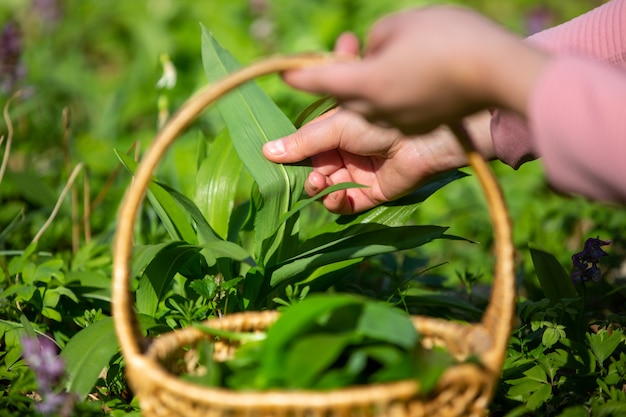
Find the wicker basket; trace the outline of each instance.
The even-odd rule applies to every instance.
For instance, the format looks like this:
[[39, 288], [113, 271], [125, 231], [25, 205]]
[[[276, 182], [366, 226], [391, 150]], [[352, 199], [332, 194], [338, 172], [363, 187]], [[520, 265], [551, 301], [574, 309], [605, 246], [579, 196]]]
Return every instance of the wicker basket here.
[[[163, 154], [178, 135], [207, 106], [233, 88], [258, 76], [319, 63], [329, 58], [313, 56], [295, 56], [266, 59], [236, 72], [191, 98], [160, 132], [140, 163], [121, 208], [114, 246], [113, 312], [116, 330], [125, 361], [128, 381], [139, 400], [144, 416], [268, 417], [421, 416], [480, 416], [485, 414], [501, 371], [513, 320], [515, 295], [513, 264], [514, 252], [508, 215], [497, 183], [484, 161], [472, 148], [470, 139], [462, 126], [450, 127], [465, 147], [471, 165], [480, 181], [488, 203], [494, 228], [497, 262], [490, 301], [480, 324], [465, 324], [425, 317], [414, 317], [413, 321], [426, 346], [443, 345], [459, 359], [459, 363], [446, 370], [434, 390], [427, 395], [421, 394], [417, 381], [409, 380], [383, 384], [351, 387], [327, 392], [300, 391], [238, 392], [226, 389], [202, 387], [179, 378], [182, 363], [193, 368], [194, 346], [207, 335], [194, 328], [181, 329], [149, 340], [141, 336], [134, 311], [129, 276], [134, 224], [153, 172]], [[239, 313], [208, 321], [209, 325], [218, 328], [239, 331], [263, 330], [277, 318], [278, 313], [273, 311]], [[225, 354], [237, 347], [222, 340], [215, 349]], [[477, 361], [461, 362], [469, 356], [477, 357]]]

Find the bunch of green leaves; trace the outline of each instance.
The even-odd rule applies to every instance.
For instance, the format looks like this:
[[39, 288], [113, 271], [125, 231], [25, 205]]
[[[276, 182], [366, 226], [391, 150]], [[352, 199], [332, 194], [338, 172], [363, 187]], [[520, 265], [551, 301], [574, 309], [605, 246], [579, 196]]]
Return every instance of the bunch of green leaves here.
[[507, 417], [527, 415], [537, 415], [570, 417], [592, 415], [618, 416], [626, 414], [626, 395], [622, 389], [626, 381], [626, 336], [623, 331], [624, 317], [612, 314], [609, 320], [591, 326], [584, 314], [583, 298], [571, 282], [569, 276], [553, 255], [533, 247], [531, 253], [546, 298], [535, 301], [526, 300], [520, 304], [518, 310], [521, 326], [514, 332], [504, 368], [503, 377], [495, 407], [509, 410]]
[[[114, 364], [118, 347], [112, 320], [108, 315], [110, 302], [110, 281], [106, 268], [110, 269], [110, 258], [107, 247], [93, 242], [82, 247], [68, 262], [59, 255], [38, 251], [38, 243], [33, 243], [23, 251], [8, 252], [6, 267], [0, 270], [0, 305], [2, 317], [0, 327], [0, 409], [11, 415], [36, 415], [33, 399], [25, 394], [36, 392], [37, 388], [31, 371], [22, 358], [22, 337], [38, 335], [50, 339], [61, 349], [61, 354], [66, 364], [67, 379], [64, 389], [83, 398], [93, 392], [97, 392], [96, 385], [107, 391], [116, 384], [120, 392], [126, 389], [125, 382], [120, 382], [123, 373]], [[81, 412], [91, 409], [101, 410], [98, 404], [76, 403]], [[108, 376], [97, 382], [104, 368], [109, 368]]]
[[203, 351], [201, 367], [203, 376], [187, 376], [193, 381], [211, 386], [224, 386], [237, 390], [306, 389], [326, 390], [355, 385], [413, 379], [419, 381], [421, 393], [430, 390], [441, 374], [452, 362], [452, 357], [442, 350], [425, 350], [419, 343], [419, 336], [408, 314], [393, 306], [365, 298], [342, 294], [317, 294], [308, 297], [286, 309], [275, 323], [270, 326], [266, 333], [228, 334], [197, 323], [198, 328], [215, 337], [247, 339], [236, 351], [232, 359], [219, 363], [213, 360], [209, 343], [199, 346]]
[[[422, 201], [439, 188], [462, 175], [456, 172], [442, 176], [403, 200], [353, 216], [340, 216], [316, 229], [312, 236], [302, 237], [301, 213], [311, 208], [314, 199], [303, 199], [303, 185], [310, 168], [303, 166], [273, 164], [262, 157], [261, 148], [266, 141], [295, 132], [295, 127], [269, 97], [255, 83], [248, 83], [219, 100], [217, 106], [226, 127], [213, 141], [208, 150], [200, 149], [196, 187], [193, 199], [157, 180], [151, 184], [148, 199], [171, 237], [171, 242], [145, 245], [137, 248], [132, 272], [140, 277], [137, 290], [137, 307], [139, 314], [157, 318], [170, 310], [161, 308], [175, 286], [182, 291], [181, 297], [196, 299], [201, 297], [212, 306], [206, 311], [225, 313], [235, 311], [273, 307], [273, 299], [283, 294], [287, 285], [307, 284], [313, 292], [326, 290], [339, 277], [367, 257], [415, 247], [435, 239], [446, 238], [444, 227], [405, 225]], [[203, 59], [209, 82], [214, 82], [240, 67], [235, 59], [203, 28]], [[238, 185], [242, 174], [250, 175], [252, 180], [251, 192], [245, 201], [238, 200]], [[121, 153], [117, 154], [132, 172], [136, 164]], [[350, 183], [336, 185], [325, 192], [360, 185]]]

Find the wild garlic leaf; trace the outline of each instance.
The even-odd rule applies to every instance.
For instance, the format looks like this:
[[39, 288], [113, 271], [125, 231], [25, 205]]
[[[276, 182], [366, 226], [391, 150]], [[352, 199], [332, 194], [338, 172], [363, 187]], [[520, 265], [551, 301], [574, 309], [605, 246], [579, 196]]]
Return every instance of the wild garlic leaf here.
[[289, 345], [299, 337], [318, 325], [318, 320], [325, 317], [330, 312], [339, 307], [353, 305], [359, 302], [356, 297], [345, 295], [338, 295], [330, 296], [323, 294], [314, 294], [289, 309], [270, 327], [267, 333], [267, 339], [263, 346], [263, 361], [260, 371], [271, 381], [281, 378], [284, 355]]
[[390, 308], [390, 306], [382, 303], [372, 302], [364, 304], [356, 330], [358, 334], [364, 337], [396, 345], [408, 350], [415, 346], [418, 340], [418, 334], [409, 317], [408, 314], [397, 308]]
[[281, 369], [286, 387], [291, 388], [296, 388], [309, 387], [314, 385], [317, 378], [337, 360], [349, 344], [358, 342], [354, 333], [347, 331], [339, 333], [328, 333], [324, 332], [301, 336], [293, 341], [285, 352], [285, 359], [283, 367]]
[[[255, 180], [263, 197], [263, 204], [256, 213], [255, 228], [255, 259], [262, 265], [277, 259], [284, 259], [297, 244], [297, 224], [279, 224], [279, 214], [288, 212], [303, 193], [304, 182], [310, 169], [302, 166], [290, 166], [272, 163], [262, 155], [263, 143], [295, 132], [295, 127], [271, 99], [253, 81], [236, 89], [218, 101], [217, 105], [230, 133], [235, 148], [244, 165]], [[241, 67], [235, 58], [221, 46], [206, 28], [202, 26], [202, 56], [204, 68], [209, 82], [215, 82]]]

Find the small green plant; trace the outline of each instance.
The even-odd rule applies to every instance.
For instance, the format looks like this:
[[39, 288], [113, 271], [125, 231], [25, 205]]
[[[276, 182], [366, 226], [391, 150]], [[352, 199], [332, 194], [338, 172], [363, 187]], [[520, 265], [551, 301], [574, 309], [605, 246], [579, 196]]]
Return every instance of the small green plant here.
[[[586, 415], [618, 416], [626, 414], [626, 395], [623, 390], [626, 379], [626, 336], [623, 330], [623, 322], [613, 314], [612, 320], [601, 320], [591, 327], [587, 327], [588, 320], [585, 316], [584, 299], [584, 281], [579, 279], [581, 268], [580, 253], [574, 256], [573, 274], [568, 274], [551, 254], [533, 247], [531, 253], [546, 298], [535, 301], [526, 300], [519, 304], [518, 313], [521, 324], [512, 336], [508, 357], [505, 362], [499, 400], [495, 402], [505, 410], [509, 411], [506, 416], [538, 415], [570, 417]], [[586, 250], [593, 256], [588, 259], [594, 271], [602, 254], [596, 250]], [[592, 237], [584, 247], [591, 248], [589, 243]], [[578, 289], [573, 285], [572, 280], [577, 283]]]

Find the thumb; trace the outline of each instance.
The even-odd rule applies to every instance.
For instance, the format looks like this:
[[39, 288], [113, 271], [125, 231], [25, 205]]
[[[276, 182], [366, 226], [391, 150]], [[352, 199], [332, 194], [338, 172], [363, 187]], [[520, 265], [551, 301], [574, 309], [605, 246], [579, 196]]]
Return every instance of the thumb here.
[[270, 161], [280, 163], [292, 163], [301, 161], [309, 157], [337, 148], [340, 143], [340, 133], [342, 129], [335, 125], [333, 121], [334, 117], [327, 114], [304, 126], [292, 134], [264, 144], [263, 149], [264, 156]]

